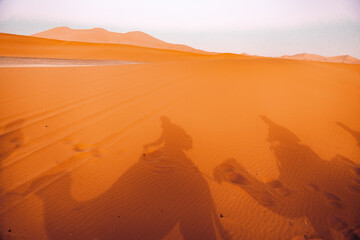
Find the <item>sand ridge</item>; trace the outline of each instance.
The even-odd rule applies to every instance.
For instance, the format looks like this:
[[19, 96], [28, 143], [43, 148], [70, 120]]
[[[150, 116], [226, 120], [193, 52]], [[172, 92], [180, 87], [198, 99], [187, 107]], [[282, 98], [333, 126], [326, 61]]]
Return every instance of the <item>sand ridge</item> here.
[[326, 57], [314, 54], [302, 53], [288, 56], [290, 55], [285, 55], [280, 58], [289, 59], [299, 60], [316, 61], [326, 62], [343, 63], [356, 64], [360, 64], [360, 60], [349, 55], [345, 55], [329, 57]]
[[108, 31], [102, 28], [82, 29], [73, 29], [66, 27], [58, 27], [38, 33], [30, 35], [36, 37], [53, 39], [69, 41], [88, 42], [105, 43], [110, 43], [131, 45], [154, 48], [164, 49], [175, 50], [198, 53], [206, 53], [206, 51], [195, 49], [185, 45], [175, 44], [168, 43], [153, 37], [143, 32], [139, 31], [133, 31], [125, 33], [119, 33]]

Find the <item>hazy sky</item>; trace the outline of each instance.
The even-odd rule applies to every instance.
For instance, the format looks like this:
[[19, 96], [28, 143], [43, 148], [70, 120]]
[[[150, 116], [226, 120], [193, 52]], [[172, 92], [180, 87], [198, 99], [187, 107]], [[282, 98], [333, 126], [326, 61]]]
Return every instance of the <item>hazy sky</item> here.
[[268, 56], [277, 56], [304, 52], [315, 53], [327, 56], [347, 54], [360, 58], [360, 0], [184, 0], [180, 1], [176, 0], [97, 0], [0, 0], [0, 32], [23, 34], [31, 34], [59, 26], [66, 26], [74, 28], [85, 28], [102, 27], [112, 31], [123, 32], [134, 30], [143, 31], [163, 40], [169, 42], [186, 44], [197, 48], [214, 51], [256, 54]]

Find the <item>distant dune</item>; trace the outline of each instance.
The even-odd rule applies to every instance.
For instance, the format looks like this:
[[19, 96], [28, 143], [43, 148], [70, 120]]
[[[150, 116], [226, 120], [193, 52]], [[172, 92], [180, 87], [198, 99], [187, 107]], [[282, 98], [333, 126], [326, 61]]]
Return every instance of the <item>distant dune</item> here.
[[290, 55], [285, 55], [280, 58], [289, 59], [299, 60], [314, 61], [329, 62], [340, 63], [359, 64], [360, 64], [360, 60], [349, 55], [343, 55], [331, 57], [325, 57], [320, 55], [304, 53], [300, 53], [302, 54]]
[[73, 29], [66, 27], [57, 27], [52, 29], [31, 35], [31, 36], [36, 37], [53, 39], [69, 41], [90, 42], [101, 43], [112, 43], [132, 45], [145, 47], [165, 49], [174, 50], [184, 51], [198, 53], [206, 53], [205, 51], [196, 49], [190, 47], [185, 45], [168, 43], [153, 37], [150, 35], [140, 31], [133, 31], [125, 33], [119, 33], [108, 31], [102, 28], [84, 29]]
[[[205, 51], [193, 48], [185, 45], [168, 43], [141, 31], [132, 31], [125, 33], [112, 32], [102, 28], [82, 29], [73, 29], [63, 26], [54, 28], [31, 35], [30, 36], [34, 37], [68, 41], [95, 43], [103, 43], [120, 44], [162, 49], [196, 53], [207, 54], [211, 53]], [[285, 55], [279, 58], [297, 60], [314, 61], [340, 63], [360, 64], [360, 60], [349, 55], [342, 55], [330, 57], [325, 57], [320, 55], [305, 53], [299, 53], [301, 54], [289, 55]], [[246, 53], [242, 53], [243, 56], [252, 56]]]
[[28, 36], [0, 33], [0, 56], [9, 57], [51, 58], [64, 59], [80, 59], [103, 60], [111, 60], [134, 61], [147, 62], [170, 61], [177, 61], [201, 59], [251, 59], [256, 57], [236, 54], [220, 53], [211, 54], [205, 53], [198, 53], [176, 50], [152, 48], [121, 44], [82, 42], [69, 42], [61, 40], [48, 39]]

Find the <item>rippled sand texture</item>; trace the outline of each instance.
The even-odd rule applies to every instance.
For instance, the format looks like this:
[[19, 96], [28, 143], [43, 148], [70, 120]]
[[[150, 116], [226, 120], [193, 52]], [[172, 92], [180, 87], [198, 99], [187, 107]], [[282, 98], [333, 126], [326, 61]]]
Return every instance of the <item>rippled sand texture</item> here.
[[96, 239], [100, 240], [127, 239], [360, 239], [360, 65], [312, 62], [227, 55], [208, 55], [116, 45], [104, 45], [92, 43], [63, 43], [59, 41], [20, 37], [15, 45], [8, 46], [3, 34], [1, 56], [9, 56], [144, 61], [148, 63], [111, 66], [53, 68], [1, 68], [0, 118], [0, 232], [2, 239]]

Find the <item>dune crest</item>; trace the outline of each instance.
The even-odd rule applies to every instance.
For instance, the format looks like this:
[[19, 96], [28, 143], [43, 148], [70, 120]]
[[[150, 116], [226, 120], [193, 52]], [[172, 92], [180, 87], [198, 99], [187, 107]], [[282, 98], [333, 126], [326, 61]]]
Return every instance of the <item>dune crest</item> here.
[[36, 37], [52, 39], [70, 41], [86, 42], [105, 43], [110, 43], [123, 44], [146, 47], [174, 50], [198, 53], [206, 53], [206, 51], [195, 49], [191, 47], [185, 45], [168, 43], [143, 32], [139, 31], [131, 31], [126, 33], [122, 33], [112, 32], [102, 28], [82, 29], [72, 29], [68, 27], [62, 26], [64, 27], [58, 27], [37, 33], [30, 36]]
[[359, 64], [360, 64], [360, 60], [349, 55], [342, 55], [330, 57], [325, 57], [320, 55], [305, 53], [299, 53], [301, 54], [289, 55], [285, 55], [280, 58], [289, 59], [299, 60], [312, 61], [330, 62], [339, 63]]

